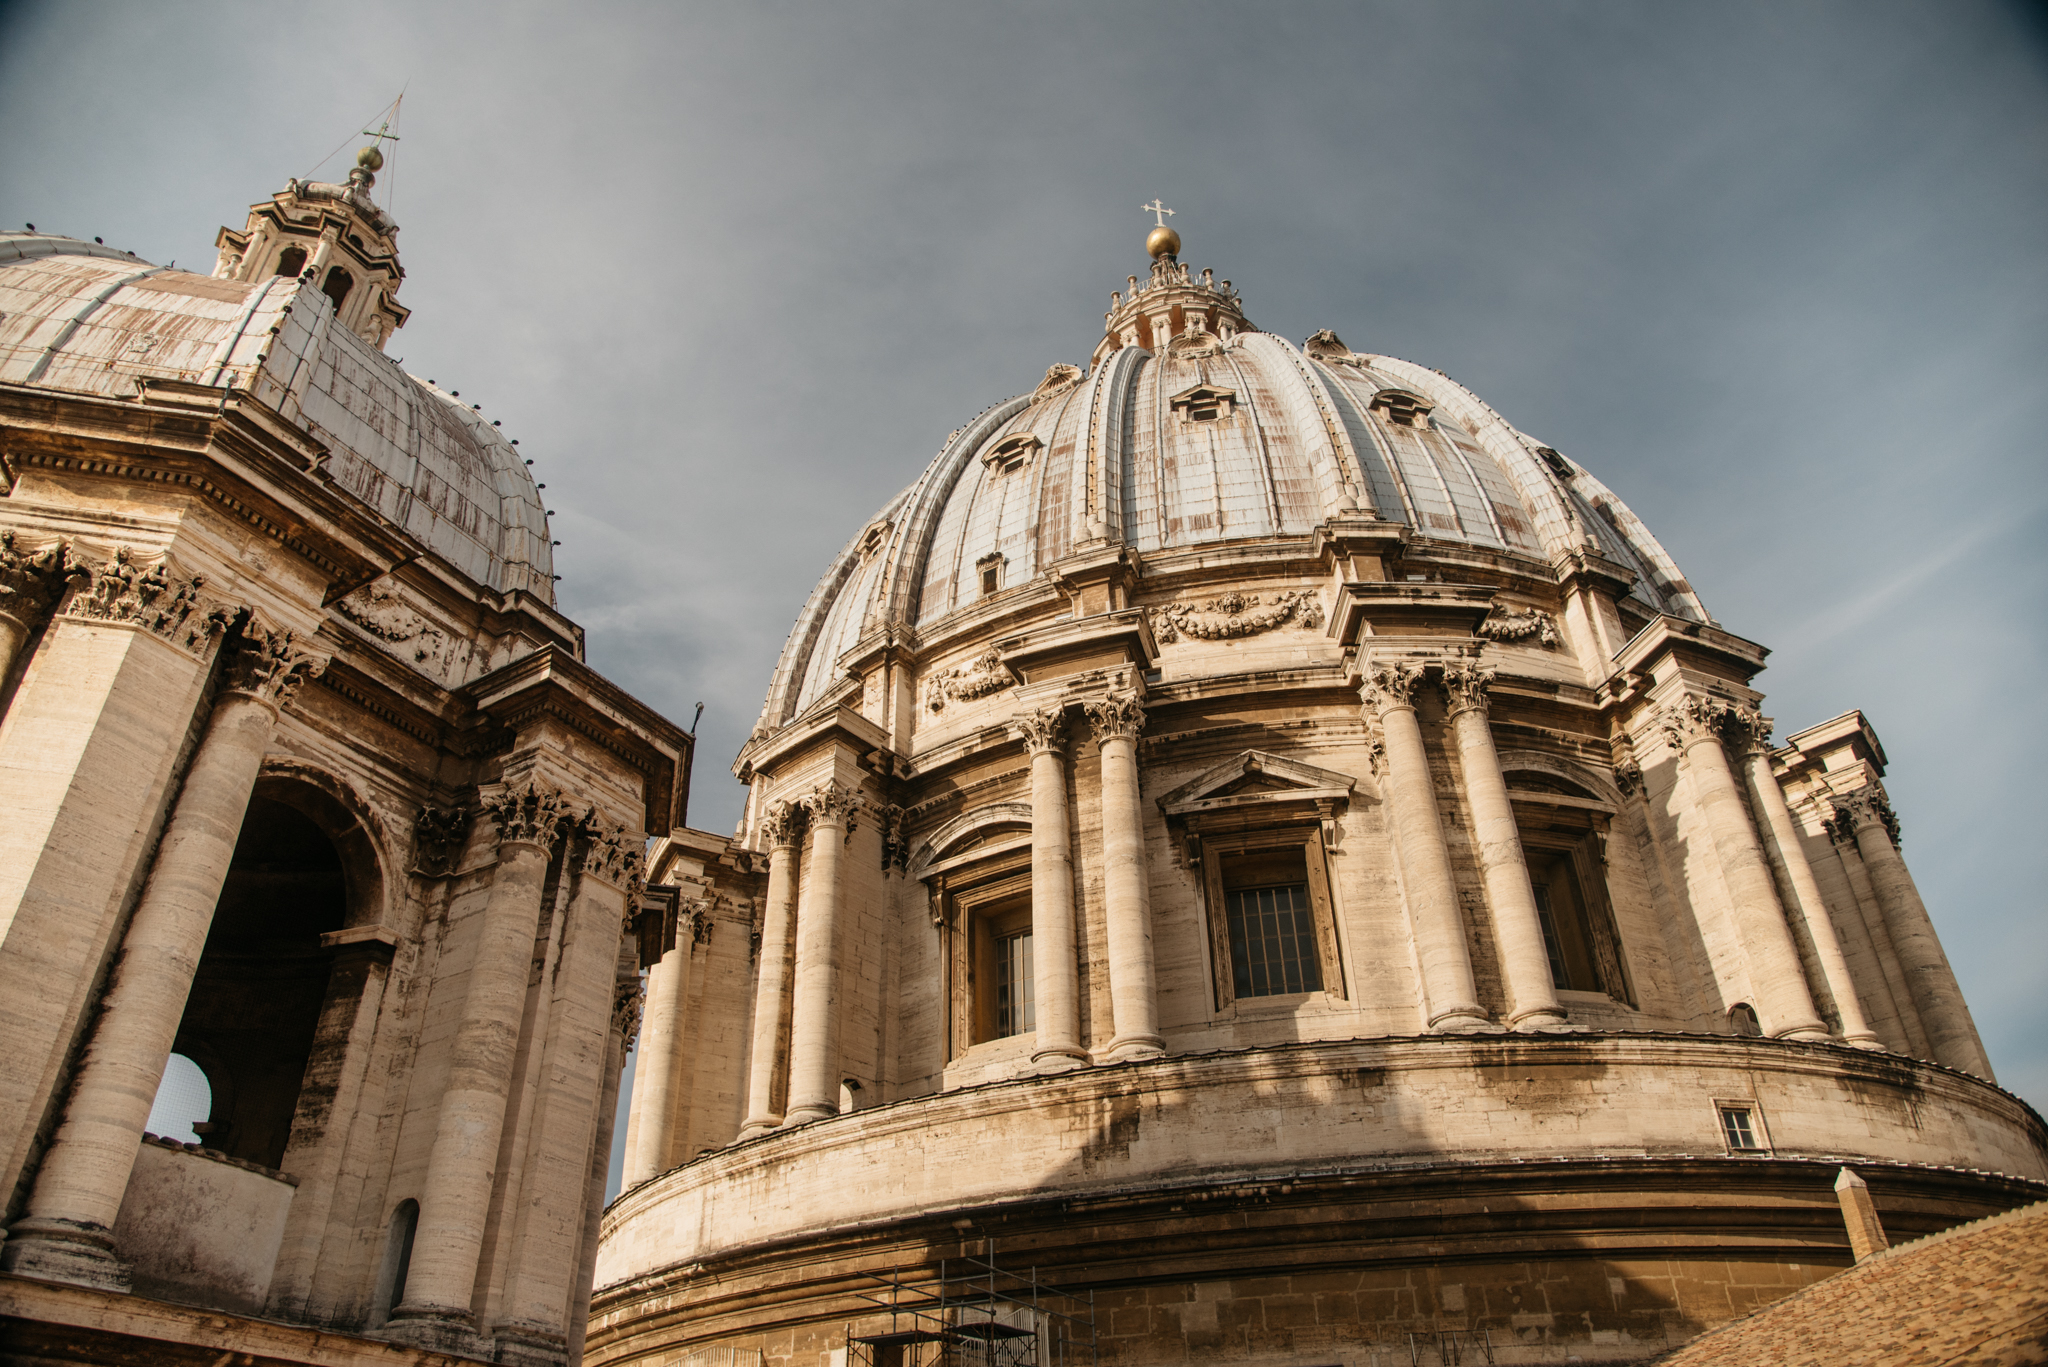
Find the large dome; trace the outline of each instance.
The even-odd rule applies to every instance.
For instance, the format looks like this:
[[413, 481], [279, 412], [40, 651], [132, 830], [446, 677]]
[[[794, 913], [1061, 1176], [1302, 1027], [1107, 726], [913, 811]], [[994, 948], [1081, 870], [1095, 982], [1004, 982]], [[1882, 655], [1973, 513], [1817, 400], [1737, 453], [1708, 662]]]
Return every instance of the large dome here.
[[248, 281], [210, 277], [156, 265], [92, 242], [30, 232], [0, 233], [0, 382], [133, 401], [154, 381], [213, 386], [251, 396], [328, 447], [325, 469], [336, 485], [421, 541], [460, 572], [495, 592], [523, 591], [553, 604], [553, 573], [545, 507], [522, 458], [489, 421], [454, 395], [408, 375], [368, 340], [336, 322], [337, 306], [309, 277], [284, 273]]
[[1470, 391], [1436, 371], [1386, 356], [1352, 353], [1328, 330], [1299, 347], [1247, 324], [1233, 289], [1168, 260], [1116, 301], [1091, 369], [1055, 364], [1036, 389], [993, 406], [953, 433], [916, 482], [891, 501], [839, 553], [805, 606], [780, 659], [761, 725], [771, 731], [812, 707], [844, 677], [838, 660], [879, 625], [899, 621], [925, 632], [996, 591], [1022, 586], [1083, 546], [1122, 545], [1144, 557], [1212, 546], [1304, 539], [1334, 516], [1375, 518], [1407, 528], [1418, 551], [1443, 542], [1546, 567], [1588, 548], [1635, 574], [1629, 596], [1646, 611], [1706, 622], [1705, 610], [1663, 548], [1625, 505], [1585, 469], [1510, 425]]

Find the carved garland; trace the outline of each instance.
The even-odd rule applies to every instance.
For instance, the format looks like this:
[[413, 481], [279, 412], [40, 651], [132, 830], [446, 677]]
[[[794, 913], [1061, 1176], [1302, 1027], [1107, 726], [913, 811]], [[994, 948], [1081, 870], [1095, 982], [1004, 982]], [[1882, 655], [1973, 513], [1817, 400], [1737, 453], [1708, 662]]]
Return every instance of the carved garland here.
[[1164, 643], [1178, 642], [1183, 636], [1205, 640], [1235, 639], [1260, 634], [1293, 622], [1303, 629], [1317, 629], [1323, 625], [1323, 611], [1313, 592], [1306, 590], [1287, 590], [1274, 595], [1264, 604], [1260, 596], [1231, 592], [1201, 603], [1181, 602], [1146, 609], [1157, 639]]
[[1495, 605], [1474, 633], [1483, 638], [1500, 642], [1515, 643], [1533, 640], [1545, 648], [1555, 648], [1560, 640], [1552, 615], [1539, 609], [1516, 611]]
[[430, 624], [423, 616], [408, 607], [392, 589], [366, 589], [348, 594], [335, 603], [335, 609], [378, 641], [396, 647], [412, 647], [391, 652], [402, 657], [409, 656], [413, 663], [433, 666], [444, 675], [452, 658], [445, 633]]
[[1016, 680], [1003, 664], [997, 651], [992, 648], [970, 663], [932, 676], [926, 683], [926, 706], [933, 712], [942, 711], [948, 701], [963, 701], [976, 699], [1010, 688]]

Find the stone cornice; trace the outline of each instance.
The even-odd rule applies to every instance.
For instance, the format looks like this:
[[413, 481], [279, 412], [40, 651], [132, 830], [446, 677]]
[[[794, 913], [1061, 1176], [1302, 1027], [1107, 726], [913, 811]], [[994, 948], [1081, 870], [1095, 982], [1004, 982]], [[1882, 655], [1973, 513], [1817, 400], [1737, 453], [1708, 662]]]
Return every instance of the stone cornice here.
[[657, 836], [685, 823], [688, 765], [694, 741], [687, 733], [559, 648], [549, 646], [536, 651], [455, 691], [457, 695], [502, 728], [515, 729], [545, 715], [555, 718], [619, 757], [643, 775], [647, 833]]
[[750, 781], [754, 773], [771, 769], [780, 761], [829, 739], [838, 738], [863, 755], [888, 748], [888, 734], [885, 728], [843, 704], [798, 719], [770, 735], [748, 742], [735, 760], [732, 772], [744, 782]]
[[1376, 635], [1409, 633], [1418, 630], [1473, 635], [1490, 613], [1497, 591], [1492, 586], [1383, 581], [1341, 583], [1327, 629], [1329, 637], [1346, 646], [1360, 643], [1363, 625], [1370, 621]]
[[1617, 673], [1644, 673], [1662, 656], [1669, 655], [1686, 664], [1704, 668], [1707, 672], [1726, 675], [1743, 684], [1763, 669], [1768, 649], [1715, 627], [1668, 615], [1659, 615], [1626, 644], [1613, 658]]

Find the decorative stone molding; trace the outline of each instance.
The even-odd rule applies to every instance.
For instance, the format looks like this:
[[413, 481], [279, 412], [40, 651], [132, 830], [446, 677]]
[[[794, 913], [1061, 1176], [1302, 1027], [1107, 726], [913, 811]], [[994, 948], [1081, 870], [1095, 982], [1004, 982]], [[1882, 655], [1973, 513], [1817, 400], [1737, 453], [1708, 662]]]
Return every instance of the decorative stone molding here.
[[0, 531], [0, 612], [26, 625], [42, 615], [55, 600], [70, 565], [67, 546], [61, 540], [40, 551], [30, 552], [22, 548], [13, 530]]
[[544, 789], [531, 780], [523, 788], [510, 789], [482, 802], [482, 811], [495, 822], [498, 829], [498, 843], [521, 842], [552, 850], [568, 812], [568, 803], [564, 794], [555, 789]]
[[1901, 843], [1901, 830], [1899, 821], [1882, 790], [1873, 786], [1832, 797], [1835, 820], [1842, 823], [1852, 841], [1856, 829], [1873, 824], [1881, 826], [1896, 849]]
[[1617, 789], [1624, 796], [1631, 796], [1642, 787], [1642, 769], [1633, 759], [1624, 759], [1616, 763], [1614, 769], [1614, 782]]
[[389, 652], [413, 663], [430, 666], [428, 671], [438, 676], [446, 675], [450, 654], [446, 635], [405, 604], [398, 594], [387, 588], [363, 588], [346, 595], [334, 604], [336, 610], [381, 643], [396, 648]]
[[1454, 716], [1463, 711], [1477, 711], [1484, 716], [1488, 710], [1487, 693], [1495, 678], [1496, 670], [1458, 662], [1447, 662], [1443, 669], [1441, 681], [1447, 701], [1449, 714]]
[[460, 850], [473, 816], [472, 810], [466, 807], [442, 808], [423, 806], [415, 818], [413, 835], [415, 872], [431, 875], [446, 874]]
[[997, 651], [991, 648], [970, 663], [932, 676], [925, 685], [926, 705], [933, 712], [941, 712], [949, 701], [967, 701], [987, 696], [1013, 686], [1015, 678], [1002, 663]]
[[631, 1051], [636, 1042], [641, 1023], [645, 989], [639, 977], [636, 975], [630, 979], [622, 978], [616, 981], [611, 1023], [612, 1029], [622, 1040], [622, 1054]]
[[238, 611], [225, 606], [204, 606], [199, 595], [206, 579], [199, 575], [173, 579], [164, 560], [145, 568], [135, 562], [130, 548], [117, 547], [114, 558], [90, 572], [89, 586], [74, 596], [66, 614], [81, 620], [133, 623], [188, 651], [203, 656], [209, 647], [233, 623]]
[[1098, 699], [1083, 701], [1082, 708], [1092, 730], [1095, 742], [1099, 746], [1113, 739], [1136, 739], [1145, 722], [1145, 715], [1136, 692], [1114, 691]]
[[771, 847], [793, 848], [801, 843], [807, 816], [807, 811], [800, 799], [793, 801], [774, 801], [769, 804], [762, 819], [762, 829]]
[[1415, 689], [1423, 680], [1423, 669], [1418, 665], [1392, 661], [1371, 664], [1366, 671], [1366, 681], [1359, 691], [1368, 720], [1377, 722], [1386, 712], [1400, 708], [1413, 708], [1412, 696]]
[[[593, 806], [578, 823], [578, 833], [582, 839], [582, 865], [585, 873], [612, 884], [630, 889], [635, 888], [644, 878], [644, 837], [626, 826], [606, 820]], [[629, 898], [628, 916], [638, 915]]]
[[908, 842], [905, 833], [905, 809], [898, 804], [888, 803], [876, 807], [876, 814], [881, 835], [881, 869], [886, 874], [892, 869], [900, 874], [906, 871], [909, 854]]
[[301, 684], [323, 672], [328, 658], [310, 653], [295, 644], [295, 633], [246, 627], [237, 646], [225, 664], [221, 687], [226, 691], [246, 694], [281, 710], [289, 702]]
[[1013, 733], [1022, 741], [1027, 753], [1034, 755], [1065, 750], [1068, 737], [1064, 706], [1035, 708], [1019, 715], [1011, 723]]
[[1485, 639], [1507, 643], [1534, 641], [1545, 648], [1556, 648], [1561, 641], [1553, 616], [1541, 609], [1511, 610], [1495, 604], [1488, 617], [1475, 629], [1475, 634]]
[[692, 945], [707, 945], [711, 942], [715, 927], [715, 912], [721, 899], [716, 897], [689, 899], [685, 905], [689, 908], [688, 915], [689, 940]]
[[1084, 373], [1081, 367], [1068, 363], [1055, 363], [1049, 368], [1040, 384], [1032, 393], [1032, 401], [1039, 401], [1071, 389], [1080, 383]]
[[856, 829], [858, 816], [867, 806], [866, 800], [858, 793], [832, 780], [800, 799], [814, 828], [841, 827], [849, 840]]
[[1310, 358], [1324, 363], [1361, 364], [1351, 351], [1332, 329], [1321, 329], [1307, 338], [1303, 345], [1303, 350]]
[[1146, 609], [1156, 637], [1162, 643], [1176, 642], [1183, 636], [1207, 640], [1234, 639], [1260, 634], [1293, 622], [1305, 630], [1323, 626], [1323, 609], [1312, 590], [1289, 590], [1272, 595], [1270, 601], [1262, 604], [1261, 596], [1231, 592], [1201, 603], [1180, 602]]

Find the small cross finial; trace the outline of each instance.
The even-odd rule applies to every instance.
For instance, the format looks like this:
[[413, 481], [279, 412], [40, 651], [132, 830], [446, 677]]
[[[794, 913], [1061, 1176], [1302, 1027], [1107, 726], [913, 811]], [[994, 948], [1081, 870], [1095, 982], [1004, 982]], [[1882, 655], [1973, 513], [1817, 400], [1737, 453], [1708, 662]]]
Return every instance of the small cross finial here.
[[1164, 217], [1173, 216], [1175, 211], [1164, 206], [1156, 195], [1155, 200], [1151, 203], [1140, 207], [1144, 211], [1153, 212], [1158, 226], [1164, 226]]

